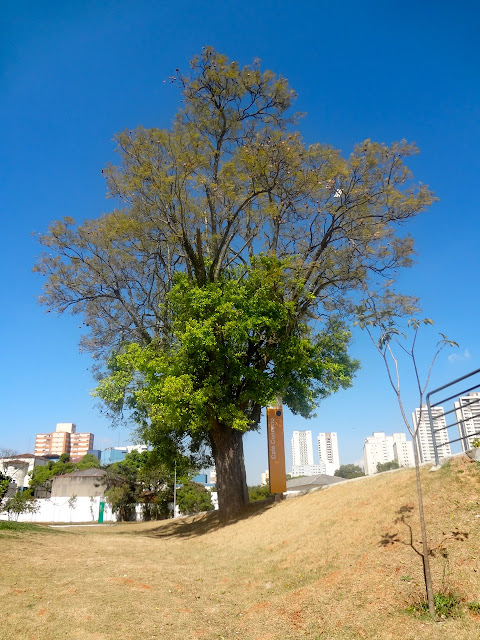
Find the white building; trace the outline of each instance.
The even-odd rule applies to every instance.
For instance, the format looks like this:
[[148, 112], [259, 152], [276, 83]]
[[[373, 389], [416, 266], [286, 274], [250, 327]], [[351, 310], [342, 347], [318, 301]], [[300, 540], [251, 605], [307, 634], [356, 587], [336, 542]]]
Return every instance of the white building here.
[[269, 483], [269, 472], [267, 469], [265, 472], [261, 473], [261, 485], [264, 486], [268, 485]]
[[378, 463], [383, 464], [387, 462], [394, 461], [398, 462], [399, 466], [406, 467], [414, 466], [414, 460], [413, 443], [407, 440], [405, 433], [395, 433], [391, 436], [387, 435], [383, 432], [374, 432], [372, 436], [365, 439], [364, 446], [364, 467], [366, 475], [372, 475], [376, 473]]
[[[427, 406], [423, 404], [421, 419], [420, 418], [420, 410], [418, 407], [412, 414], [413, 425], [415, 430], [418, 428], [418, 439], [420, 463], [434, 461], [435, 457], [433, 440]], [[448, 458], [451, 454], [450, 445], [447, 443], [449, 439], [443, 407], [432, 407], [432, 414], [434, 429], [436, 431], [435, 436], [439, 458]]]
[[329, 433], [319, 433], [317, 437], [317, 446], [318, 450], [319, 464], [325, 464], [325, 470], [323, 473], [333, 476], [335, 472], [340, 466], [337, 433], [335, 432], [331, 432]]
[[470, 436], [465, 440], [460, 440], [462, 451], [465, 451], [471, 448], [474, 437], [480, 438], [480, 407], [480, 392], [473, 392], [465, 396], [461, 396], [454, 404], [455, 414], [458, 427], [459, 437]]
[[292, 467], [309, 465], [309, 466], [314, 464], [312, 437], [312, 431], [293, 431], [293, 435], [291, 440], [292, 454]]
[[366, 475], [374, 475], [377, 471], [377, 464], [394, 460], [393, 443], [393, 439], [391, 436], [387, 438], [384, 432], [374, 432], [371, 436], [366, 438], [364, 444], [364, 449], [363, 453], [364, 457], [364, 470]]
[[9, 492], [15, 492], [20, 489], [27, 488], [30, 480], [30, 475], [35, 467], [48, 464], [49, 460], [45, 458], [29, 454], [19, 454], [16, 455], [0, 458], [0, 471], [11, 479], [12, 482], [9, 488]]
[[325, 464], [321, 464], [317, 465], [312, 464], [312, 465], [292, 465], [291, 477], [307, 476], [322, 475], [327, 475], [326, 473]]
[[413, 444], [412, 440], [407, 440], [406, 433], [393, 433], [393, 442], [394, 458], [398, 463], [400, 467], [413, 467], [415, 464]]
[[148, 451], [148, 446], [143, 444], [135, 444], [133, 445], [127, 445], [124, 447], [113, 447], [113, 449], [118, 450], [126, 450], [128, 454], [135, 450], [139, 453], [142, 453]]

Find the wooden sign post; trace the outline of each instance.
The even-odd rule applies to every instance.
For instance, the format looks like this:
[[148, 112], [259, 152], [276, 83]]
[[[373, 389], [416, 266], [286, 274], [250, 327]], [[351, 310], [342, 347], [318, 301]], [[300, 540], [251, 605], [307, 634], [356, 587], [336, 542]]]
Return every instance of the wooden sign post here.
[[286, 490], [286, 478], [285, 455], [283, 418], [283, 410], [281, 401], [277, 401], [276, 405], [267, 408], [267, 428], [268, 446], [269, 468], [269, 479], [270, 493], [275, 494], [283, 494]]

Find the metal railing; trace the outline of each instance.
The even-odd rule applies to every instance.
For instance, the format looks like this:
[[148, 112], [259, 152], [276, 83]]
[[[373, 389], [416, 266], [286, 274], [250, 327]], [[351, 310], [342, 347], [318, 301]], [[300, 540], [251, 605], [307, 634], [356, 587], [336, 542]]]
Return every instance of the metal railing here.
[[[428, 393], [426, 398], [430, 427], [433, 443], [435, 458], [435, 465], [439, 465], [439, 449], [460, 442], [463, 451], [467, 450], [473, 438], [480, 435], [480, 428], [472, 433], [471, 427], [476, 418], [480, 426], [480, 395], [476, 397], [467, 395], [480, 389], [480, 368], [472, 372], [454, 380]], [[449, 435], [449, 429], [457, 427], [459, 437], [448, 440], [437, 438], [437, 434], [444, 431]], [[441, 392], [451, 394], [432, 403], [432, 397]], [[458, 418], [463, 415], [463, 409], [474, 406], [476, 405], [474, 410], [470, 411], [471, 415]], [[453, 401], [453, 408], [445, 411], [442, 406]], [[435, 423], [441, 422], [444, 418], [446, 426], [436, 427]], [[468, 379], [468, 388], [460, 388], [465, 384]], [[437, 411], [433, 416], [433, 409], [442, 409], [442, 411]], [[465, 398], [471, 397], [471, 401], [464, 402]], [[453, 422], [448, 423], [453, 413]], [[473, 384], [476, 375], [477, 384]]]

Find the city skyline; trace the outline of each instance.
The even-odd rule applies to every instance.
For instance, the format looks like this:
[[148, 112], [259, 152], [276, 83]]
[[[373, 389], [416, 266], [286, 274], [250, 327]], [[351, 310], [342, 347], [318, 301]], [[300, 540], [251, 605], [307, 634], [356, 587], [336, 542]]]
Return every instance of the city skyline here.
[[317, 445], [316, 450], [317, 461], [314, 457], [313, 439], [311, 430], [303, 430], [305, 431], [294, 430], [291, 440], [291, 476], [315, 475], [324, 474], [333, 476], [335, 471], [340, 467], [337, 433], [333, 432], [322, 432], [317, 435], [316, 440]]

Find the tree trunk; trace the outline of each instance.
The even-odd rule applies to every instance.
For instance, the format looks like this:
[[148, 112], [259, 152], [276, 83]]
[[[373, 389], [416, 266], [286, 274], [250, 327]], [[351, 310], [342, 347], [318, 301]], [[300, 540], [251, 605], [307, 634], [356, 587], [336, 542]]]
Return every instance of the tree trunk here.
[[239, 513], [249, 502], [243, 451], [243, 433], [215, 421], [210, 431], [210, 439], [213, 457], [215, 461], [217, 479], [216, 484], [219, 508], [222, 518], [229, 518]]
[[427, 538], [426, 527], [423, 503], [423, 495], [420, 474], [420, 466], [418, 446], [418, 429], [414, 435], [414, 450], [416, 477], [417, 493], [422, 540], [424, 578], [429, 612], [433, 619], [437, 619], [435, 610], [434, 595], [432, 581], [429, 558], [429, 551]]

